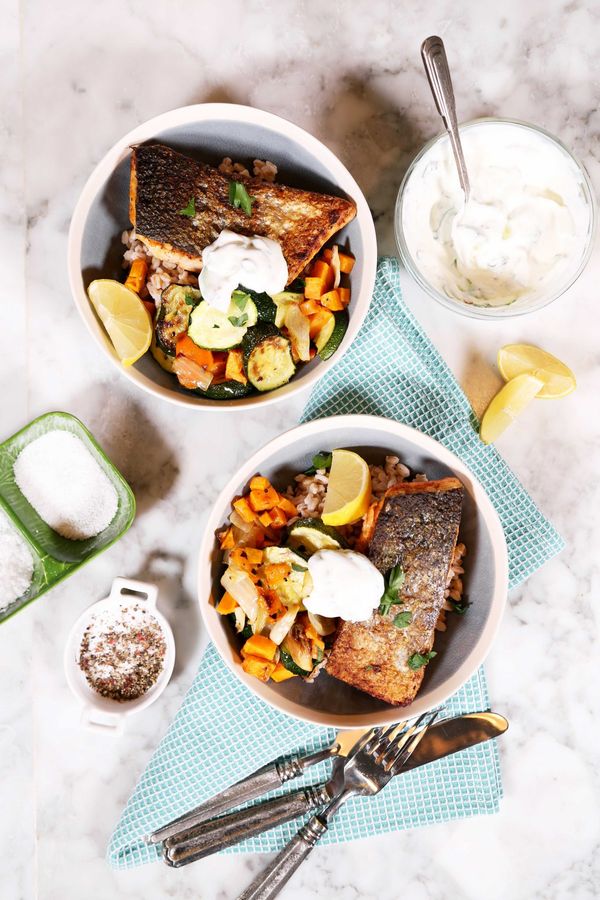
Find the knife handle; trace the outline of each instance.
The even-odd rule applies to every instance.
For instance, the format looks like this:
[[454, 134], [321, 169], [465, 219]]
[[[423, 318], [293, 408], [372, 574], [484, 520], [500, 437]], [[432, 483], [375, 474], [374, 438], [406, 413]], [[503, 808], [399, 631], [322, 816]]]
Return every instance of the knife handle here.
[[203, 858], [314, 810], [325, 804], [331, 799], [325, 784], [306, 788], [201, 824], [167, 839], [164, 846], [164, 859], [170, 866], [179, 867]]
[[327, 830], [327, 823], [318, 816], [313, 816], [299, 831], [270, 864], [266, 869], [259, 873], [252, 883], [239, 895], [238, 900], [271, 900], [279, 894], [282, 889], [311, 852], [316, 844]]
[[337, 745], [303, 756], [296, 755], [269, 763], [247, 777], [228, 787], [214, 797], [156, 830], [145, 839], [149, 843], [156, 844], [193, 828], [201, 823], [221, 815], [229, 810], [246, 803], [282, 786], [286, 782], [299, 776], [308, 768], [336, 755]]

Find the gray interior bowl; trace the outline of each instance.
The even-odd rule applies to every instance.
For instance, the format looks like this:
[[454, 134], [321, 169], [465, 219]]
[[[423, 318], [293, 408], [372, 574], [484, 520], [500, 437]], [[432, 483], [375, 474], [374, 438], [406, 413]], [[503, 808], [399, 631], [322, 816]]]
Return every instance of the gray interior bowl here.
[[[347, 349], [366, 315], [374, 284], [376, 261], [376, 243], [373, 221], [365, 199], [353, 178], [330, 150], [303, 130], [276, 116], [252, 108], [226, 104], [204, 104], [173, 111], [148, 122], [128, 134], [111, 149], [98, 166], [84, 187], [73, 216], [69, 237], [69, 273], [74, 299], [87, 327], [104, 351], [127, 377], [152, 394], [191, 407], [228, 409], [280, 399], [315, 382]], [[121, 241], [122, 232], [131, 228], [128, 211], [129, 191], [130, 146], [145, 141], [162, 142], [179, 151], [215, 166], [226, 156], [250, 166], [255, 158], [272, 160], [279, 168], [278, 180], [287, 185], [350, 197], [357, 203], [357, 217], [336, 235], [336, 239], [356, 256], [356, 264], [350, 278], [352, 297], [349, 309], [350, 324], [343, 343], [329, 362], [316, 359], [302, 366], [289, 384], [272, 393], [260, 394], [234, 401], [211, 401], [181, 388], [173, 375], [164, 371], [148, 353], [130, 368], [121, 365], [87, 297], [87, 289], [91, 281], [98, 278], [123, 279], [122, 255], [125, 249]]]
[[[503, 531], [496, 513], [483, 488], [461, 461], [434, 440], [408, 427], [384, 418], [357, 415], [333, 417], [304, 424], [274, 439], [246, 463], [219, 496], [208, 523], [200, 553], [199, 568], [199, 600], [203, 617], [211, 637], [225, 661], [240, 680], [267, 702], [286, 713], [320, 724], [338, 727], [361, 727], [410, 717], [442, 703], [472, 676], [490, 649], [506, 600], [508, 563]], [[427, 667], [423, 684], [414, 703], [404, 708], [392, 707], [323, 673], [311, 685], [298, 678], [280, 684], [259, 682], [242, 671], [238, 649], [239, 643], [230, 627], [208, 602], [211, 591], [217, 589], [222, 570], [221, 554], [213, 532], [226, 522], [232, 498], [248, 489], [249, 479], [259, 471], [281, 489], [292, 482], [294, 475], [305, 470], [316, 452], [340, 447], [356, 450], [371, 463], [381, 463], [387, 454], [397, 455], [414, 473], [424, 473], [431, 479], [455, 474], [466, 488], [460, 535], [467, 547], [463, 592], [471, 604], [464, 616], [450, 615], [447, 632], [438, 632], [435, 642], [436, 657]]]

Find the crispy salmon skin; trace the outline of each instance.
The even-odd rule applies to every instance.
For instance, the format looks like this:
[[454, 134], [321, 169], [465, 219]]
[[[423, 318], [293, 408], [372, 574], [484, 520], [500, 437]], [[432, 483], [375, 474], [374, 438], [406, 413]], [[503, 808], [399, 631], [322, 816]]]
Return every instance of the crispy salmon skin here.
[[[292, 282], [329, 239], [356, 216], [356, 205], [352, 200], [293, 188], [252, 178], [235, 177], [243, 182], [253, 200], [251, 216], [229, 203], [229, 186], [231, 179], [213, 167], [181, 154], [162, 144], [145, 144], [132, 148], [130, 182], [130, 218], [139, 239], [144, 242], [156, 257], [176, 264], [189, 271], [199, 271], [202, 267], [201, 253], [205, 247], [214, 242], [224, 228], [240, 234], [268, 237], [279, 242], [288, 266], [288, 285]], [[181, 211], [188, 208], [193, 197], [196, 215], [184, 215]]]
[[[383, 501], [375, 511], [375, 522], [371, 523], [367, 554], [376, 567], [384, 574], [397, 565], [401, 565], [405, 578], [400, 594], [402, 604], [392, 606], [384, 616], [376, 612], [366, 622], [341, 621], [326, 667], [329, 674], [390, 704], [404, 706], [413, 701], [423, 680], [425, 667], [412, 669], [408, 661], [416, 654], [425, 654], [433, 648], [436, 623], [443, 605], [447, 578], [459, 531], [464, 490], [459, 479], [449, 477], [437, 481], [400, 483], [388, 490]], [[396, 627], [394, 620], [400, 612], [410, 612], [411, 618], [407, 627]]]

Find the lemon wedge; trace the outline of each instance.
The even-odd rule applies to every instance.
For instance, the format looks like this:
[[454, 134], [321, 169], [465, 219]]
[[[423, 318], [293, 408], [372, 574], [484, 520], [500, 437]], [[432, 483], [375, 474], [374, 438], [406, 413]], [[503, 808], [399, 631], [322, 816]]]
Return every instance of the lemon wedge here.
[[339, 449], [333, 451], [328, 484], [322, 516], [323, 522], [328, 525], [338, 526], [348, 524], [358, 520], [367, 512], [371, 498], [371, 478], [368, 464], [363, 458], [353, 451]]
[[544, 385], [537, 397], [547, 399], [555, 399], [563, 397], [571, 393], [576, 387], [576, 381], [574, 373], [561, 361], [549, 353], [535, 346], [526, 344], [511, 344], [501, 348], [498, 353], [497, 364], [501, 374], [505, 381], [509, 381], [520, 374], [529, 373], [542, 380]]
[[533, 374], [524, 373], [517, 376], [506, 383], [491, 401], [481, 421], [480, 430], [481, 440], [486, 444], [493, 443], [526, 407], [539, 393], [544, 386], [544, 381]]
[[127, 366], [132, 365], [149, 349], [152, 337], [152, 323], [149, 315], [138, 295], [117, 281], [108, 279], [98, 279], [90, 283], [88, 290], [88, 296], [110, 339], [121, 362]]

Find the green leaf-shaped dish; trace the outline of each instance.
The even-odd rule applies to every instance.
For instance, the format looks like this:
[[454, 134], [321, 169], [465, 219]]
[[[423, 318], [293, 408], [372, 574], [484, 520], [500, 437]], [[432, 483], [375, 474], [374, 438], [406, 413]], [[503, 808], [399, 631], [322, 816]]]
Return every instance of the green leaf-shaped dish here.
[[[51, 412], [39, 417], [0, 445], [0, 505], [30, 547], [34, 563], [33, 579], [26, 593], [0, 612], [1, 623], [113, 544], [128, 530], [135, 516], [135, 498], [128, 484], [111, 462], [86, 428], [76, 417], [64, 412]], [[117, 512], [108, 527], [94, 537], [80, 541], [65, 539], [44, 522], [22, 494], [15, 481], [13, 469], [15, 460], [24, 447], [42, 435], [53, 430], [64, 430], [76, 435], [84, 444], [112, 483], [118, 495]]]

